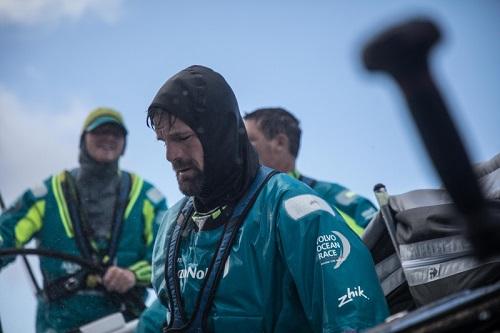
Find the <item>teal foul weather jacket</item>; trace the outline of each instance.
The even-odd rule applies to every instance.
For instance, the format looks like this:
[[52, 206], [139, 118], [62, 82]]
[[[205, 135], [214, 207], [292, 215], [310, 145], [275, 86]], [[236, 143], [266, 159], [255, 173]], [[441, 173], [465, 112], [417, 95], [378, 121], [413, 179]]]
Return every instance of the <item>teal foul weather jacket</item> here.
[[[347, 225], [335, 210], [306, 185], [284, 174], [277, 174], [272, 177], [262, 189], [246, 215], [233, 243], [220, 275], [219, 283], [213, 294], [213, 302], [205, 321], [208, 332], [341, 332], [371, 327], [383, 321], [389, 313], [374, 267], [370, 254], [360, 239]], [[182, 301], [181, 312], [185, 319], [189, 320], [198, 307], [198, 296], [206, 277], [210, 275], [212, 261], [224, 231], [224, 225], [199, 229], [187, 227], [180, 235], [178, 250], [172, 251], [171, 237], [186, 199], [169, 209], [161, 224], [153, 254], [153, 285], [161, 302], [170, 309], [166, 316], [170, 322], [172, 315], [172, 291], [168, 280], [172, 277]], [[175, 275], [165, 275], [166, 260], [169, 256], [175, 261]]]
[[[0, 248], [21, 247], [32, 239], [36, 239], [38, 248], [80, 256], [82, 255], [77, 244], [78, 239], [71, 213], [72, 201], [64, 190], [67, 183], [68, 172], [63, 172], [45, 180], [42, 185], [26, 191], [13, 206], [0, 216]], [[159, 191], [136, 174], [121, 171], [122, 177], [129, 176], [129, 187], [123, 212], [119, 236], [115, 243], [116, 253], [113, 262], [107, 262], [106, 252], [101, 248], [102, 244], [89, 243], [104, 254], [97, 260], [104, 264], [116, 265], [130, 270], [135, 274], [138, 287], [150, 285], [151, 271], [151, 255], [157, 228], [156, 217], [166, 211], [166, 200]], [[39, 295], [37, 313], [37, 332], [65, 332], [112, 313], [120, 311], [120, 305], [110, 299], [109, 295], [101, 290], [94, 289], [90, 280], [87, 280], [88, 285], [72, 295], [51, 301]], [[64, 278], [80, 270], [80, 266], [74, 263], [46, 257], [40, 257], [40, 266], [45, 286], [60, 278]], [[11, 257], [0, 257], [0, 268], [15, 259]], [[112, 247], [111, 241], [103, 246]]]
[[364, 197], [359, 195], [345, 187], [339, 184], [321, 181], [301, 175], [298, 171], [288, 173], [293, 177], [302, 181], [312, 188], [326, 201], [333, 207], [335, 207], [338, 212], [353, 231], [360, 236], [363, 234], [365, 228], [378, 211], [371, 201]]
[[157, 298], [141, 315], [135, 333], [157, 333], [161, 332], [164, 323], [166, 319], [166, 309]]

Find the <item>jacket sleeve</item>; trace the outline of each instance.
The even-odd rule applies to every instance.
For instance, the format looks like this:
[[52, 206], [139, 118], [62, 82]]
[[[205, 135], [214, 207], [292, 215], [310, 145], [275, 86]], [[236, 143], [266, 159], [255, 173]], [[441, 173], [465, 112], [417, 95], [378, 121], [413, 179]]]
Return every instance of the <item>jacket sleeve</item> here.
[[[376, 208], [371, 201], [364, 197], [359, 195], [343, 186], [335, 183], [324, 183], [318, 182], [314, 189], [319, 193], [321, 197], [327, 201], [331, 205], [336, 206], [344, 217], [348, 217], [355, 221], [356, 225], [363, 229], [365, 228], [377, 212]], [[357, 231], [354, 227], [353, 231]]]
[[388, 314], [387, 305], [376, 275], [373, 262], [369, 252], [359, 238], [349, 228], [339, 215], [329, 204], [311, 191], [303, 193], [288, 193], [279, 201], [277, 220], [282, 255], [295, 284], [298, 296], [313, 332], [340, 332], [371, 327], [383, 321]]
[[[25, 192], [17, 199], [15, 203], [6, 210], [0, 217], [0, 248], [11, 248], [15, 247], [20, 248], [32, 239], [42, 227], [45, 210], [45, 199], [48, 192], [47, 182]], [[13, 261], [16, 257], [0, 257], [0, 268]]]
[[135, 333], [155, 333], [162, 332], [163, 325], [166, 321], [166, 317], [167, 309], [162, 305], [158, 299], [157, 299], [141, 314]]
[[160, 191], [153, 187], [146, 190], [145, 198], [142, 203], [142, 212], [144, 224], [143, 237], [146, 247], [145, 256], [140, 260], [128, 267], [135, 274], [136, 280], [136, 284], [142, 286], [149, 286], [151, 282], [151, 265], [153, 248], [159, 225], [167, 209], [166, 199]]

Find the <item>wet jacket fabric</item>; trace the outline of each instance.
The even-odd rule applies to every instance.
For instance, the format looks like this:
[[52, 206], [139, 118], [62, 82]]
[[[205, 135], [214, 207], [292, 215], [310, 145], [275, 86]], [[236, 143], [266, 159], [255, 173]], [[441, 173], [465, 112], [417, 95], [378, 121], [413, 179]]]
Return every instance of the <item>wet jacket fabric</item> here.
[[[361, 241], [348, 227], [339, 215], [322, 199], [317, 196], [310, 188], [286, 175], [279, 174], [272, 177], [260, 193], [244, 221], [233, 245], [223, 273], [208, 320], [207, 327], [210, 332], [342, 332], [346, 330], [371, 327], [384, 320], [388, 313], [384, 297], [378, 282], [370, 254]], [[188, 319], [196, 305], [197, 296], [206, 274], [213, 254], [218, 244], [223, 227], [198, 231], [192, 229], [183, 237], [178, 254], [176, 272], [184, 306], [183, 311]], [[182, 203], [178, 203], [169, 210], [161, 225], [155, 246], [153, 260], [153, 285], [162, 303], [167, 307], [169, 302], [165, 284], [165, 249]]]
[[[194, 131], [201, 143], [204, 155], [203, 188], [200, 194], [184, 199], [168, 210], [160, 226], [153, 254], [153, 286], [161, 303], [169, 309], [166, 316], [169, 325], [185, 325], [192, 315], [201, 311], [207, 315], [195, 329], [211, 332], [335, 332], [372, 326], [384, 320], [388, 312], [370, 254], [361, 241], [349, 228], [338, 213], [306, 185], [284, 174], [275, 174], [263, 186], [240, 218], [241, 222], [231, 243], [225, 244], [226, 228], [232, 227], [232, 212], [239, 210], [238, 202], [246, 199], [263, 172], [257, 156], [249, 141], [233, 91], [221, 75], [204, 66], [192, 66], [171, 77], [159, 90], [148, 110], [148, 116], [155, 118], [166, 114], [180, 119]], [[199, 294], [203, 284], [210, 284], [216, 270], [211, 268], [212, 259], [219, 247], [227, 249], [227, 257], [222, 257], [217, 275], [220, 279], [213, 290], [207, 307], [198, 308]], [[207, 213], [219, 207], [226, 207], [217, 219], [198, 228], [192, 217], [194, 213]], [[173, 302], [172, 291], [181, 297], [182, 303]], [[194, 211], [188, 210], [179, 215], [188, 201], [186, 207], [194, 207]], [[165, 274], [166, 263], [173, 273]], [[172, 240], [177, 241], [178, 247], [172, 247]], [[179, 232], [180, 223], [187, 228]]]
[[163, 325], [166, 320], [166, 308], [157, 298], [141, 315], [139, 319], [138, 325], [136, 328], [135, 333], [157, 333], [161, 332]]
[[[65, 172], [47, 178], [42, 184], [27, 191], [18, 199], [16, 203], [0, 216], [0, 248], [21, 247], [32, 239], [36, 239], [39, 248], [81, 256], [76, 240], [74, 225], [69, 212], [68, 197], [63, 190], [69, 175]], [[149, 183], [135, 174], [130, 174], [131, 184], [123, 219], [121, 233], [118, 241], [114, 265], [132, 270], [136, 277], [137, 285], [149, 286], [151, 270], [150, 262], [157, 226], [156, 217], [166, 209], [166, 201], [162, 194]], [[112, 302], [106, 294], [94, 289], [84, 289], [69, 297], [50, 302], [38, 297], [37, 322], [37, 332], [64, 332], [119, 310], [119, 304]], [[40, 267], [45, 285], [57, 279], [76, 272], [80, 268], [77, 264], [40, 256]], [[15, 258], [1, 257], [0, 266], [4, 266]]]
[[337, 183], [324, 182], [301, 175], [297, 170], [290, 174], [290, 175], [306, 183], [318, 193], [324, 200], [337, 209], [347, 223], [355, 233], [361, 236], [368, 224], [378, 211], [371, 201], [364, 197], [359, 195], [345, 187]]

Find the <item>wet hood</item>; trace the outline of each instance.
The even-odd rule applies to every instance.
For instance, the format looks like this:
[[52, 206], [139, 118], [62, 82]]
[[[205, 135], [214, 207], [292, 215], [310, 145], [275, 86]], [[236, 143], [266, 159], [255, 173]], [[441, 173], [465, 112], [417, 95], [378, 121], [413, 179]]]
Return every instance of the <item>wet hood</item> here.
[[191, 66], [181, 71], [168, 80], [160, 89], [154, 98], [149, 110], [158, 109], [171, 114], [185, 122], [197, 135], [201, 142], [204, 152], [204, 185], [201, 193], [195, 200], [197, 207], [203, 210], [230, 203], [240, 198], [253, 179], [258, 168], [258, 158], [249, 141], [234, 93], [223, 77], [211, 69], [201, 66]]

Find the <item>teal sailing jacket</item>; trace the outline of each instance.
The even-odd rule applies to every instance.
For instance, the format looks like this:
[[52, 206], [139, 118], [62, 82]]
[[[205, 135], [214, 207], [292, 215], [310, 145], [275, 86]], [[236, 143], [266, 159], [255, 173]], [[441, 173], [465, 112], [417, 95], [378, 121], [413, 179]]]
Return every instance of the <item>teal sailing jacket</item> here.
[[[306, 185], [284, 174], [278, 174], [271, 178], [261, 191], [246, 217], [232, 246], [221, 277], [207, 321], [208, 331], [214, 332], [340, 332], [371, 327], [383, 321], [388, 314], [387, 305], [376, 275], [371, 255], [357, 235], [351, 230], [335, 210]], [[195, 310], [200, 289], [210, 269], [210, 264], [223, 232], [223, 225], [216, 228], [200, 229], [190, 228], [183, 234], [177, 254], [175, 274], [182, 300], [184, 316], [189, 319]], [[168, 308], [170, 299], [166, 286], [165, 266], [168, 247], [171, 234], [184, 200], [169, 209], [161, 224], [153, 253], [153, 285], [161, 302]], [[171, 319], [168, 310], [165, 318]]]
[[[81, 255], [76, 242], [74, 226], [69, 211], [68, 199], [63, 192], [63, 187], [66, 181], [67, 173], [63, 172], [47, 179], [40, 185], [25, 192], [12, 207], [0, 216], [0, 248], [21, 247], [34, 238], [37, 242], [37, 247], [79, 256]], [[156, 218], [166, 210], [166, 200], [157, 189], [137, 175], [130, 172], [131, 184], [126, 203], [120, 236], [118, 240], [115, 261], [111, 264], [131, 270], [136, 276], [136, 285], [145, 286], [150, 285], [151, 273], [151, 256], [157, 227]], [[120, 310], [118, 305], [110, 300], [105, 293], [90, 288], [82, 290], [71, 296], [55, 301], [50, 302], [38, 296], [37, 321], [37, 332], [44, 332], [49, 329], [58, 332], [63, 332]], [[45, 285], [59, 278], [75, 273], [81, 268], [76, 264], [46, 257], [40, 257], [40, 267]], [[15, 258], [1, 257], [0, 267], [4, 266]]]

